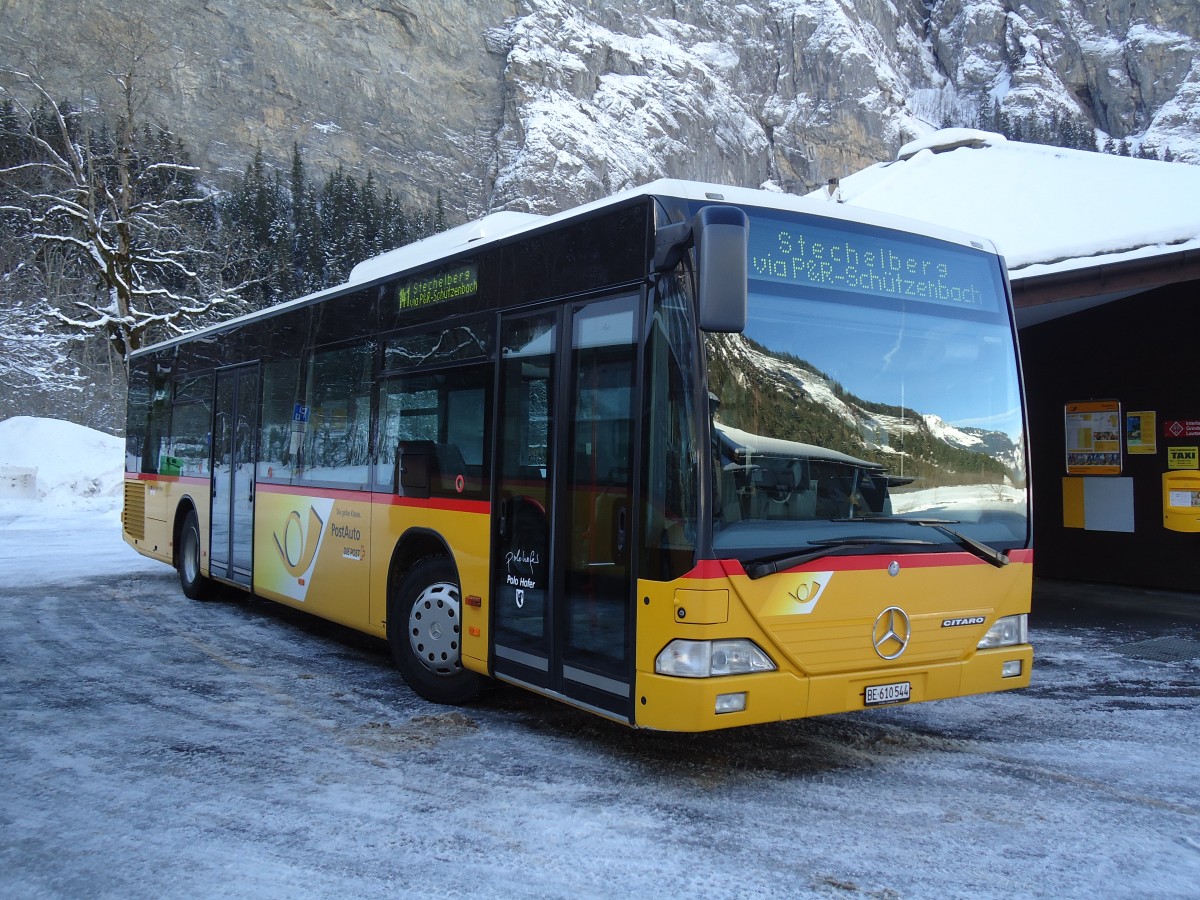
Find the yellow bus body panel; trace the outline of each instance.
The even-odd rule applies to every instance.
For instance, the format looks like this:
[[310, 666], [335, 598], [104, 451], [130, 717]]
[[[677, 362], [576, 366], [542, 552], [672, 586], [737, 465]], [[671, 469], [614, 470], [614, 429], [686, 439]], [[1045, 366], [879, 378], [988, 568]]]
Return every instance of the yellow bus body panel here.
[[[826, 564], [752, 580], [736, 564], [704, 563], [690, 576], [671, 583], [640, 582], [634, 722], [640, 727], [680, 731], [698, 731], [864, 709], [867, 686], [908, 682], [911, 703], [1028, 686], [1033, 654], [1029, 645], [977, 651], [978, 642], [998, 617], [1028, 612], [1032, 578], [1032, 554], [1019, 550], [1011, 563], [1000, 570], [966, 553], [900, 557], [896, 575], [888, 573], [889, 558], [825, 559]], [[700, 640], [748, 638], [765, 651], [778, 668], [775, 672], [707, 678], [687, 678], [655, 674], [655, 658], [668, 643], [677, 638]], [[911, 625], [911, 637], [902, 653], [888, 661], [875, 650], [873, 637], [879, 616], [892, 606], [902, 610]], [[715, 710], [718, 694], [746, 693], [745, 711], [718, 714]], [[1021, 675], [1004, 678], [1001, 666], [1019, 660]]]
[[370, 560], [371, 506], [369, 493], [289, 488], [260, 483], [256, 492], [255, 506], [253, 588], [256, 594], [359, 630], [368, 631], [370, 600]]
[[441, 538], [448, 544], [459, 575], [462, 617], [462, 663], [465, 668], [484, 674], [488, 673], [489, 570], [490, 508], [487, 503], [467, 501], [409, 500], [377, 494], [372, 508], [373, 558], [371, 569], [371, 631], [385, 636], [388, 581], [391, 559], [396, 546], [411, 529], [419, 529]]
[[[175, 516], [180, 504], [187, 500], [196, 508], [202, 540], [201, 573], [207, 576], [209, 572], [208, 549], [209, 519], [209, 485], [207, 479], [152, 475], [138, 476], [127, 473], [125, 477], [125, 502], [122, 514], [122, 538], [140, 554], [174, 565], [173, 533]], [[135, 515], [139, 521], [131, 521]]]
[[[911, 703], [1019, 688], [1029, 685], [1034, 652], [1029, 644], [977, 651], [978, 641], [997, 618], [1029, 612], [1032, 577], [1032, 551], [1014, 551], [1010, 565], [998, 569], [967, 553], [829, 559], [753, 581], [736, 562], [710, 561], [672, 582], [638, 581], [633, 725], [643, 728], [693, 732], [865, 709], [866, 687], [907, 682]], [[415, 528], [447, 543], [459, 575], [463, 618], [463, 666], [488, 674], [491, 509], [483, 502], [409, 499], [347, 491], [289, 488], [259, 483], [255, 501], [254, 591], [262, 596], [379, 637], [386, 637], [389, 570], [395, 549]], [[172, 530], [176, 511], [186, 498], [197, 508], [203, 547], [202, 572], [208, 575], [209, 507], [205, 484], [171, 476], [127, 476], [123, 538], [141, 554], [172, 563]], [[655, 674], [655, 659], [671, 639], [701, 640], [752, 639], [774, 662], [777, 671], [715, 678], [685, 678]], [[908, 644], [894, 660], [883, 659], [872, 642], [880, 615], [892, 606], [904, 612], [912, 630]], [[717, 714], [717, 697], [744, 692], [745, 709]], [[1019, 675], [1004, 677], [1003, 665], [1020, 663]]]

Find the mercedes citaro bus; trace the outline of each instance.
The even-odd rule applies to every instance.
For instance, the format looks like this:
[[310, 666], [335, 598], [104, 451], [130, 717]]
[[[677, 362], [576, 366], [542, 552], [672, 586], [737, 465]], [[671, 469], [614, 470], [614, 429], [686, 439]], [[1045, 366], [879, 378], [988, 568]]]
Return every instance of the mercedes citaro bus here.
[[488, 678], [509, 682], [635, 727], [696, 731], [1011, 689], [1028, 685], [1033, 653], [1027, 637], [1032, 561], [1023, 400], [1012, 311], [1003, 261], [987, 242], [924, 224], [784, 194], [664, 180], [550, 217], [501, 212], [359, 264], [345, 284], [147, 348], [131, 358], [123, 531], [140, 553], [174, 565], [188, 597], [227, 584], [385, 639], [406, 682], [421, 696], [442, 703], [468, 702]]

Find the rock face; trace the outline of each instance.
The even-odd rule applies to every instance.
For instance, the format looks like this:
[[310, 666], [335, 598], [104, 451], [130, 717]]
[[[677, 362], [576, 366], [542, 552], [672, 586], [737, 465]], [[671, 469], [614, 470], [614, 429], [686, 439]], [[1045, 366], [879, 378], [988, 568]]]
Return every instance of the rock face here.
[[[115, 86], [106, 73], [127, 65], [129, 47], [147, 50], [138, 88], [147, 91], [146, 119], [168, 127], [185, 142], [195, 161], [210, 173], [227, 167], [241, 173], [259, 145], [268, 159], [286, 167], [296, 143], [312, 171], [329, 172], [340, 163], [363, 176], [369, 168], [402, 195], [426, 201], [441, 187], [449, 198], [463, 196], [462, 186], [490, 166], [503, 105], [505, 58], [487, 46], [485, 32], [516, 12], [516, 3], [503, 0], [357, 0], [352, 2], [217, 0], [0, 0], [0, 22], [19, 50], [34, 50], [41, 72], [59, 95], [86, 108], [113, 94]], [[24, 69], [25, 63], [6, 47], [0, 65]]]
[[701, 0], [364, 0], [338, 3], [304, 0], [281, 4], [216, 0], [0, 0], [7, 66], [24, 69], [23, 52], [32, 52], [56, 95], [94, 106], [113, 85], [106, 75], [124, 47], [152, 48], [142, 65], [147, 117], [180, 135], [204, 170], [243, 169], [257, 146], [283, 166], [298, 143], [311, 170], [327, 172], [340, 163], [360, 175], [371, 169], [401, 196], [427, 203], [440, 189], [460, 220], [498, 207], [547, 212], [664, 175], [802, 192], [893, 155], [901, 144], [944, 123], [970, 125], [984, 100], [1019, 116], [1082, 116], [1107, 136], [1170, 151], [1181, 161], [1200, 163], [1200, 4], [1187, 0], [1026, 0], [1016, 8], [1005, 0]]

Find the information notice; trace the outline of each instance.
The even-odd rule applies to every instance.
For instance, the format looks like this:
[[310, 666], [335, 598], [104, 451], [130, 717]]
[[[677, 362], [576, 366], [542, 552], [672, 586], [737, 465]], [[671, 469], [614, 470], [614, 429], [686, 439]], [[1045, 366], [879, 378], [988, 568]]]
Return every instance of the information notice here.
[[1126, 448], [1128, 453], [1135, 454], [1153, 455], [1157, 453], [1156, 428], [1156, 411], [1129, 411], [1126, 416]]

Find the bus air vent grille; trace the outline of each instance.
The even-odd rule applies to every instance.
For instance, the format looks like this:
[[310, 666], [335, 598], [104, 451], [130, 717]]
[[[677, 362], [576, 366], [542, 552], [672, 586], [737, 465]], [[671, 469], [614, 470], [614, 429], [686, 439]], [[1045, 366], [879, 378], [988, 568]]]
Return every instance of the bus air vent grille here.
[[145, 537], [145, 484], [142, 482], [126, 481], [124, 488], [124, 529], [134, 539], [142, 541]]

